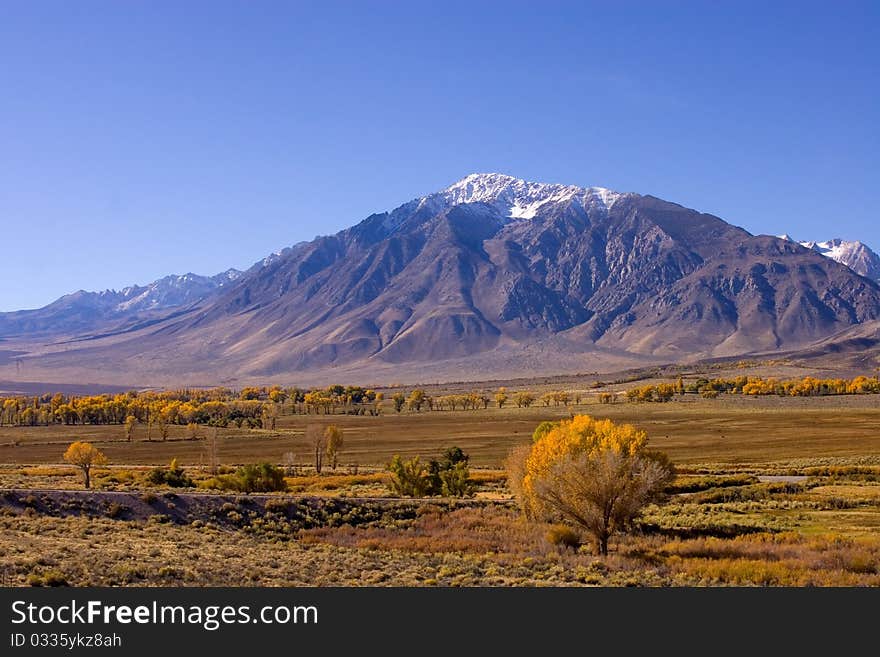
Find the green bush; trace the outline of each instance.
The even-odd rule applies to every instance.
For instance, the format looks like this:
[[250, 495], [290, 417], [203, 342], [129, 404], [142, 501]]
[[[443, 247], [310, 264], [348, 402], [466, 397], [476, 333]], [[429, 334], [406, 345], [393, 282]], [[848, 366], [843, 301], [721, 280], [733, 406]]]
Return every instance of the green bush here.
[[244, 492], [266, 492], [287, 491], [287, 486], [283, 469], [270, 463], [248, 464], [239, 468], [234, 475], [220, 478], [221, 488], [228, 487], [233, 490]]
[[26, 583], [30, 586], [35, 587], [65, 587], [69, 585], [64, 574], [56, 570], [50, 570], [41, 575], [34, 573], [29, 574], [26, 579]]
[[544, 421], [538, 425], [533, 433], [533, 442], [536, 442], [556, 427], [559, 423], [558, 422]]
[[389, 465], [389, 469], [392, 473], [391, 488], [397, 495], [413, 497], [422, 497], [428, 494], [430, 486], [426, 467], [421, 463], [418, 456], [414, 457], [408, 461], [404, 461], [399, 455], [395, 455]]
[[669, 494], [691, 493], [709, 490], [715, 488], [720, 488], [751, 485], [759, 483], [758, 477], [748, 474], [737, 474], [735, 475], [710, 475], [681, 477], [676, 479], [666, 487], [665, 492]]
[[149, 482], [155, 485], [166, 485], [171, 487], [186, 488], [195, 487], [195, 483], [178, 464], [175, 458], [167, 469], [159, 467], [152, 469], [147, 478]]
[[399, 495], [414, 497], [434, 496], [463, 497], [471, 495], [475, 486], [469, 477], [469, 456], [458, 447], [452, 447], [445, 450], [440, 459], [432, 459], [425, 467], [417, 456], [406, 462], [396, 454], [388, 467], [392, 474], [391, 489]]
[[450, 468], [443, 470], [439, 473], [441, 484], [441, 494], [450, 497], [466, 497], [473, 494], [474, 484], [469, 477], [469, 470], [466, 463], [458, 463]]

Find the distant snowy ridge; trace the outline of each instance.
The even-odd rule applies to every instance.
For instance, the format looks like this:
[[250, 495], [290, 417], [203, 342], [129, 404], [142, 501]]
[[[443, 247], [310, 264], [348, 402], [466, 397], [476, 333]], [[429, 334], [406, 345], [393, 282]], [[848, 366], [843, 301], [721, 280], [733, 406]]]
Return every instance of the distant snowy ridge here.
[[[847, 266], [858, 274], [876, 281], [880, 281], [880, 256], [861, 241], [849, 241], [836, 238], [825, 241], [799, 241], [798, 243], [805, 247]], [[788, 235], [781, 235], [780, 238], [793, 242], [797, 241]]]
[[216, 275], [208, 277], [190, 273], [179, 275], [170, 275], [157, 280], [145, 286], [133, 286], [125, 288], [120, 292], [108, 290], [98, 294], [113, 296], [118, 294], [121, 298], [114, 310], [118, 313], [139, 310], [151, 310], [168, 308], [194, 302], [238, 279], [242, 274], [240, 270], [230, 269]]
[[80, 290], [63, 296], [43, 308], [0, 313], [0, 335], [41, 335], [45, 334], [66, 335], [87, 334], [92, 331], [124, 326], [126, 322], [137, 322], [204, 301], [228, 288], [244, 274], [240, 270], [230, 269], [214, 276], [202, 276], [191, 273], [167, 276], [145, 285], [132, 285], [119, 290], [111, 289], [95, 292]]

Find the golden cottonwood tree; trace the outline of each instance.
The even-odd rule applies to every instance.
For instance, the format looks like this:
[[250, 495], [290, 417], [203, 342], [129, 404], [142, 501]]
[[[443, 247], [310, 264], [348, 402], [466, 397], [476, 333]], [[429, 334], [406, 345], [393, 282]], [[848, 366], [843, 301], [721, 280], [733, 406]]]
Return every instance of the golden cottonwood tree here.
[[99, 466], [107, 464], [106, 456], [91, 444], [87, 442], [76, 441], [69, 446], [63, 457], [65, 461], [77, 467], [82, 471], [84, 480], [84, 488], [90, 489], [90, 471], [93, 466]]
[[586, 415], [579, 415], [535, 432], [535, 440], [528, 452], [517, 459], [512, 459], [509, 474], [514, 481], [511, 488], [518, 493], [523, 510], [531, 517], [559, 518], [591, 535], [601, 555], [607, 555], [609, 538], [616, 532], [625, 530], [646, 504], [660, 494], [673, 475], [673, 469], [664, 455], [653, 453], [647, 449], [647, 434], [630, 424], [616, 424], [609, 420], [598, 420]]
[[339, 454], [343, 447], [344, 443], [344, 430], [336, 425], [328, 425], [324, 431], [324, 438], [326, 445], [325, 451], [333, 470], [337, 468]]

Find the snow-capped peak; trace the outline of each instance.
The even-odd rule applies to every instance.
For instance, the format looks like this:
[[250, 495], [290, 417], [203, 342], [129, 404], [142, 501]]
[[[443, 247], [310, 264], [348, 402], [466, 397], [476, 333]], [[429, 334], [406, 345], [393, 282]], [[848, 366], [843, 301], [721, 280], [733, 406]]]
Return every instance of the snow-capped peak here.
[[243, 272], [235, 269], [230, 269], [210, 277], [190, 273], [179, 275], [170, 275], [143, 286], [126, 287], [121, 294], [122, 298], [116, 307], [117, 312], [125, 312], [137, 310], [163, 309], [195, 302], [239, 278]]
[[442, 200], [444, 204], [453, 205], [468, 203], [484, 203], [496, 206], [503, 216], [521, 219], [532, 219], [544, 204], [577, 200], [585, 207], [593, 207], [604, 208], [607, 212], [622, 195], [605, 188], [597, 187], [584, 188], [572, 185], [554, 184], [530, 182], [500, 173], [477, 173], [469, 175], [438, 193], [425, 198], [424, 200]]
[[[801, 246], [814, 251], [846, 266], [862, 276], [880, 281], [880, 257], [864, 243], [859, 241], [850, 241], [836, 238], [831, 240], [821, 241], [802, 241], [798, 242]], [[796, 241], [786, 234], [779, 237], [792, 242]]]
[[820, 242], [816, 241], [808, 241], [800, 242], [803, 247], [819, 252], [837, 261], [841, 261], [864, 246], [861, 242], [855, 241], [846, 241], [839, 238]]

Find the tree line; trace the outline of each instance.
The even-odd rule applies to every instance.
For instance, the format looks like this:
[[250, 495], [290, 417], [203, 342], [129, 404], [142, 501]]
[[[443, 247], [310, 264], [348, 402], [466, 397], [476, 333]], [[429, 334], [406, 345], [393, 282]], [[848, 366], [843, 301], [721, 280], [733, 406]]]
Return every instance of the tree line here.
[[504, 386], [493, 393], [478, 391], [432, 397], [423, 389], [414, 389], [408, 393], [401, 391], [394, 393], [391, 398], [396, 412], [407, 410], [418, 412], [423, 410], [434, 411], [478, 410], [493, 407], [502, 408], [508, 405], [514, 405], [518, 408], [528, 408], [539, 402], [545, 407], [576, 404], [581, 404], [582, 397], [580, 393], [564, 391], [551, 391], [539, 396], [529, 391], [509, 392]]
[[35, 396], [0, 396], [0, 426], [99, 425], [124, 425], [128, 440], [137, 425], [145, 425], [148, 439], [156, 437], [167, 438], [171, 426], [189, 426], [194, 434], [198, 426], [275, 429], [277, 419], [283, 415], [331, 415], [346, 414], [379, 416], [387, 406], [398, 412], [481, 410], [514, 406], [520, 408], [580, 405], [582, 394], [576, 391], [556, 390], [540, 394], [526, 390], [510, 391], [503, 387], [493, 391], [477, 390], [459, 394], [431, 395], [422, 388], [395, 391], [387, 404], [383, 392], [359, 386], [332, 385], [322, 388], [303, 389], [296, 387], [246, 387], [239, 390], [224, 387], [151, 391], [132, 391], [116, 394], [83, 395], [47, 394]]
[[782, 380], [775, 378], [741, 376], [731, 379], [716, 378], [711, 380], [702, 378], [686, 384], [680, 377], [676, 383], [664, 383], [642, 386], [630, 389], [624, 394], [628, 402], [669, 402], [677, 396], [688, 394], [699, 394], [706, 398], [714, 398], [723, 393], [756, 396], [802, 397], [867, 394], [880, 394], [880, 380], [876, 377], [859, 376], [852, 379], [821, 379], [809, 376], [799, 379]]
[[127, 435], [135, 424], [145, 424], [149, 433], [155, 432], [165, 437], [169, 425], [204, 425], [225, 427], [231, 425], [274, 429], [276, 419], [283, 414], [329, 414], [334, 413], [379, 414], [383, 393], [357, 386], [332, 385], [326, 388], [305, 390], [299, 388], [265, 387], [247, 387], [237, 391], [227, 388], [187, 389], [78, 396], [70, 396], [59, 393], [34, 396], [10, 396], [0, 399], [0, 425], [16, 426], [125, 424]]

